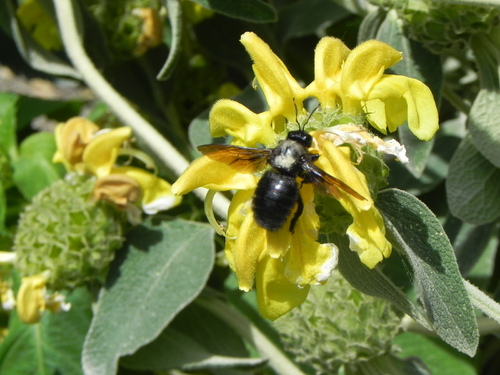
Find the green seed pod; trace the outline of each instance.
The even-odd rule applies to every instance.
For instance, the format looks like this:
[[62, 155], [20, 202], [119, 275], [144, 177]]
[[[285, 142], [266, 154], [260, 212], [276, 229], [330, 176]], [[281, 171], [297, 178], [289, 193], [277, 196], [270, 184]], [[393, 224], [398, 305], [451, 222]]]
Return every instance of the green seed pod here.
[[360, 362], [364, 362], [384, 354], [391, 352], [393, 339], [400, 330], [400, 316], [390, 304], [380, 299], [365, 295], [351, 287], [338, 271], [334, 271], [329, 279], [328, 283], [323, 286], [313, 287], [304, 303], [276, 321], [275, 324], [285, 348], [294, 355], [297, 361], [313, 367], [317, 374], [335, 374], [342, 365], [354, 366]]
[[122, 245], [122, 214], [105, 202], [88, 200], [95, 184], [93, 179], [72, 175], [70, 180], [59, 180], [37, 194], [33, 200], [21, 214], [14, 242], [14, 249], [16, 253], [16, 267], [22, 277], [35, 275], [47, 270], [51, 272], [48, 287], [55, 290], [73, 288], [93, 280], [103, 281], [115, 252]]

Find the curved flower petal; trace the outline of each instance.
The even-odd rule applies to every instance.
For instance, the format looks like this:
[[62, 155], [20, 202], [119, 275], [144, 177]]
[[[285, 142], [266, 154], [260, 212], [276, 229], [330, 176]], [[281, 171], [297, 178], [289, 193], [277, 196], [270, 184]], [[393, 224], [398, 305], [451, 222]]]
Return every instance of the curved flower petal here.
[[58, 124], [55, 129], [55, 137], [57, 148], [57, 150], [53, 157], [53, 162], [55, 163], [59, 162], [64, 164], [67, 170], [74, 171], [83, 172], [84, 168], [82, 161], [82, 156], [85, 148], [91, 140], [94, 134], [99, 130], [98, 126], [92, 122], [82, 117], [74, 117], [67, 121], [68, 122]]
[[217, 101], [210, 112], [209, 119], [211, 134], [215, 137], [219, 137], [229, 135], [235, 137], [233, 144], [240, 146], [255, 147], [259, 144], [268, 145], [274, 144], [276, 140], [276, 134], [271, 126], [271, 117], [265, 112], [259, 115], [251, 111], [243, 105], [235, 101], [227, 99]]
[[337, 98], [340, 89], [341, 69], [343, 64], [350, 52], [349, 48], [339, 39], [331, 37], [323, 37], [319, 42], [315, 50], [314, 69], [315, 80], [306, 88], [308, 95], [316, 97], [323, 107], [336, 107], [338, 103]]
[[181, 203], [182, 198], [173, 194], [171, 190], [171, 185], [166, 181], [142, 169], [130, 167], [120, 167], [112, 170], [112, 175], [116, 173], [125, 175], [135, 180], [139, 185], [142, 193], [140, 200], [142, 209], [146, 214], [151, 215], [155, 214], [160, 211], [167, 210]]
[[194, 161], [178, 179], [172, 186], [172, 193], [176, 195], [182, 195], [202, 186], [208, 189], [219, 191], [234, 190], [246, 190], [255, 188], [256, 184], [256, 178], [253, 174], [247, 173], [240, 173], [232, 167], [221, 162], [215, 161], [206, 156], [202, 156]]
[[46, 292], [46, 284], [48, 280], [47, 272], [36, 275], [22, 278], [21, 285], [18, 292], [17, 299], [17, 311], [20, 319], [24, 322], [30, 324], [37, 323], [40, 319], [43, 312], [46, 308], [45, 294]]
[[275, 320], [288, 312], [297, 306], [303, 303], [306, 298], [310, 288], [308, 285], [300, 287], [296, 284], [289, 281], [284, 275], [284, 264], [281, 260], [265, 256], [258, 262], [256, 281], [256, 287], [259, 311], [263, 317], [271, 320]]
[[284, 64], [273, 52], [270, 47], [255, 34], [251, 32], [247, 32], [242, 35], [240, 40], [248, 52], [251, 56], [254, 63], [253, 68], [257, 79], [263, 91], [269, 106], [269, 111], [273, 118], [281, 115], [290, 120], [295, 120], [296, 116], [296, 105], [300, 113], [302, 106], [302, 102], [307, 96], [306, 92], [296, 81], [292, 76]]
[[361, 44], [352, 50], [346, 59], [342, 71], [341, 88], [342, 94], [348, 97], [359, 100], [364, 100], [373, 86], [380, 78], [385, 70], [398, 62], [402, 59], [402, 53], [385, 43], [375, 40], [370, 40]]
[[336, 266], [338, 262], [338, 247], [332, 244], [321, 244], [317, 242], [318, 234], [318, 230], [320, 223], [319, 216], [316, 214], [314, 206], [314, 193], [311, 185], [304, 185], [301, 190], [301, 194], [304, 205], [304, 210], [295, 227], [295, 232], [292, 236], [292, 241], [291, 246], [286, 255], [284, 261], [285, 265], [284, 272], [285, 277], [291, 282], [302, 287], [309, 285], [317, 285], [326, 282], [332, 271]]
[[[389, 122], [389, 130], [393, 131], [407, 119], [410, 129], [419, 139], [428, 140], [432, 138], [438, 129], [439, 120], [438, 113], [433, 95], [430, 89], [421, 81], [403, 76], [391, 75], [384, 75], [374, 86], [367, 96], [367, 100], [378, 99], [385, 102], [385, 107], [386, 117], [396, 119]], [[398, 112], [408, 114], [403, 118], [397, 115]], [[370, 107], [366, 110], [370, 113]]]
[[131, 137], [132, 131], [130, 127], [122, 127], [103, 132], [99, 134], [88, 144], [83, 153], [83, 161], [87, 170], [99, 178], [109, 174], [116, 160], [120, 146], [128, 139]]
[[342, 205], [351, 215], [353, 219], [353, 223], [348, 228], [347, 233], [350, 239], [350, 248], [358, 253], [362, 262], [370, 268], [375, 267], [384, 257], [388, 257], [391, 253], [392, 247], [385, 237], [385, 226], [383, 221], [370, 196], [366, 181], [365, 176], [355, 168], [350, 160], [350, 151], [348, 147], [337, 147], [320, 136], [316, 138], [320, 147], [323, 152], [321, 157], [319, 158], [318, 163], [325, 171], [333, 176], [338, 178], [367, 199], [362, 201], [348, 194], [343, 194], [339, 201]]
[[258, 261], [264, 255], [267, 257], [265, 250], [266, 238], [265, 234], [266, 230], [257, 225], [254, 219], [251, 207], [251, 199], [253, 195], [253, 190], [237, 192], [233, 198], [229, 209], [226, 248], [229, 263], [232, 267], [237, 276], [238, 280], [239, 288], [244, 291], [252, 289]]

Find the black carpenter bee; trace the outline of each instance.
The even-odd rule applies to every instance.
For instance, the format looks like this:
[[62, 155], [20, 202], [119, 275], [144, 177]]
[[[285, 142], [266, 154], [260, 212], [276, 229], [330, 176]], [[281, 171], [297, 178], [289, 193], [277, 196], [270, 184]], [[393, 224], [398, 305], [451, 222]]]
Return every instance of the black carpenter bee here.
[[[320, 155], [307, 152], [312, 144], [312, 136], [303, 130], [288, 132], [287, 138], [283, 140], [273, 149], [261, 148], [250, 148], [219, 144], [199, 145], [198, 150], [211, 159], [231, 166], [243, 173], [255, 173], [270, 165], [270, 169], [264, 172], [257, 185], [253, 198], [252, 207], [255, 219], [258, 225], [269, 231], [276, 231], [282, 228], [290, 216], [296, 204], [297, 208], [290, 223], [289, 231], [293, 234], [295, 225], [303, 210], [304, 206], [300, 194], [300, 189], [303, 183], [312, 183], [315, 189], [320, 192], [331, 196], [337, 199], [342, 196], [341, 190], [361, 200], [365, 200], [365, 198], [340, 180], [328, 174], [314, 164]], [[303, 179], [297, 183], [297, 178]]]

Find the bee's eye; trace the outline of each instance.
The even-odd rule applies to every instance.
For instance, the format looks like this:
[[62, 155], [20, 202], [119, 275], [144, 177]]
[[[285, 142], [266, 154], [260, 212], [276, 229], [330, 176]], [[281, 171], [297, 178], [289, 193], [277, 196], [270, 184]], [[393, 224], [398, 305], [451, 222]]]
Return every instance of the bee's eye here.
[[312, 143], [312, 137], [311, 135], [304, 131], [292, 131], [288, 133], [287, 138], [296, 142], [297, 142], [306, 148], [307, 148], [311, 147]]

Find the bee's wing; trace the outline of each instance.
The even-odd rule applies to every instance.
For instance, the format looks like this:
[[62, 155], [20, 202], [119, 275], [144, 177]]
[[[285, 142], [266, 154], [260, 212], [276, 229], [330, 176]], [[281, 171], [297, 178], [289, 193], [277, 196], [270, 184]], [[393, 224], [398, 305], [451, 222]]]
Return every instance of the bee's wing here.
[[337, 199], [341, 198], [342, 194], [341, 190], [351, 195], [360, 200], [365, 200], [367, 199], [346, 184], [338, 179], [330, 175], [312, 163], [304, 163], [302, 166], [303, 170], [305, 173], [305, 182], [309, 182], [313, 184], [316, 189], [325, 194], [332, 196]]
[[199, 146], [197, 149], [202, 153], [211, 159], [228, 165], [242, 173], [254, 173], [261, 170], [265, 167], [271, 151], [270, 149], [247, 148], [229, 145], [217, 144], [210, 144], [208, 145]]

